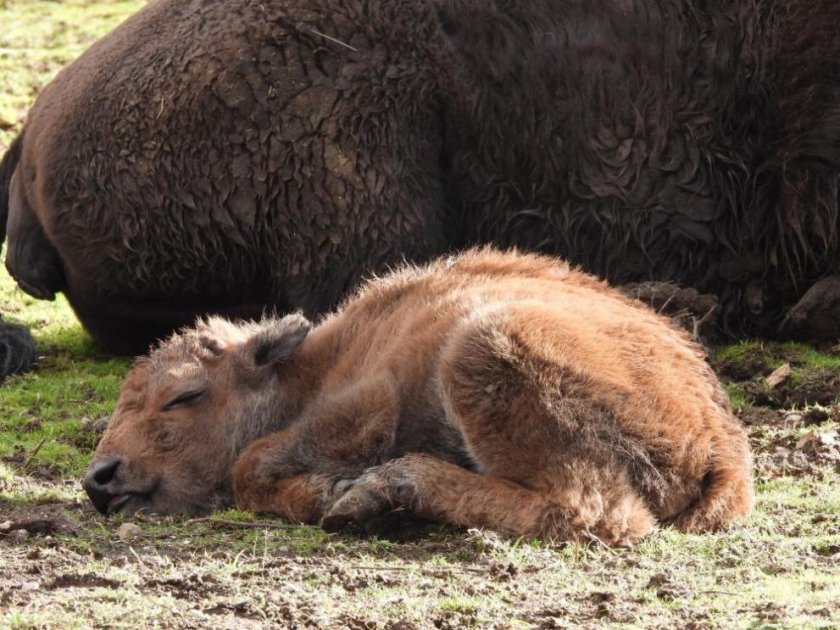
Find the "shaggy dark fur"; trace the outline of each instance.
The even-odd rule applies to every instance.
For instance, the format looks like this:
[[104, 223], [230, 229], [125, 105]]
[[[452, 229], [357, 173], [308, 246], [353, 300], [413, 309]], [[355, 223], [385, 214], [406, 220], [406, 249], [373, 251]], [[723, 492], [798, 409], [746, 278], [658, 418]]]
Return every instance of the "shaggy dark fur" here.
[[10, 187], [8, 267], [23, 288], [43, 298], [64, 290], [86, 327], [109, 349], [133, 351], [207, 310], [235, 316], [256, 315], [267, 306], [313, 314], [328, 309], [367, 271], [485, 241], [559, 254], [616, 283], [664, 280], [718, 296], [722, 328], [734, 334], [838, 336], [833, 297], [811, 293], [805, 318], [785, 316], [813, 284], [840, 273], [838, 233], [840, 170], [840, 6], [835, 0], [495, 0], [157, 0], [97, 44], [46, 87], [26, 123], [24, 138], [0, 166], [0, 188]]
[[0, 383], [8, 376], [29, 370], [34, 364], [36, 358], [34, 342], [28, 330], [21, 326], [8, 323], [0, 319]]

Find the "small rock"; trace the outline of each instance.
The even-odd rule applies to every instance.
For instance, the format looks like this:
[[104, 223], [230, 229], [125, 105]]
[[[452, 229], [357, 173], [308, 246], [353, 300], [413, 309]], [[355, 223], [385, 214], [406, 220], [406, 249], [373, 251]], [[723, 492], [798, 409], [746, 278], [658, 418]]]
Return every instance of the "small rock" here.
[[11, 531], [13, 525], [12, 521], [8, 520], [1, 523], [0, 524], [0, 532], [5, 533]]
[[102, 416], [94, 420], [86, 416], [82, 418], [81, 422], [84, 428], [94, 433], [103, 433], [107, 427], [109, 420], [109, 416]]
[[814, 432], [808, 432], [799, 438], [795, 446], [797, 450], [801, 450], [806, 447], [814, 445], [814, 443], [818, 441], [818, 435]]
[[117, 530], [117, 534], [120, 539], [127, 542], [143, 535], [143, 529], [132, 523], [122, 523]]
[[765, 382], [768, 388], [774, 389], [784, 382], [791, 375], [791, 367], [789, 363], [784, 363], [773, 371], [770, 375], [766, 377]]
[[785, 414], [784, 419], [785, 424], [791, 426], [795, 426], [800, 425], [803, 421], [803, 416], [801, 413], [793, 411]]
[[657, 573], [652, 575], [649, 580], [645, 587], [646, 588], [657, 588], [671, 584], [669, 577], [664, 573]]

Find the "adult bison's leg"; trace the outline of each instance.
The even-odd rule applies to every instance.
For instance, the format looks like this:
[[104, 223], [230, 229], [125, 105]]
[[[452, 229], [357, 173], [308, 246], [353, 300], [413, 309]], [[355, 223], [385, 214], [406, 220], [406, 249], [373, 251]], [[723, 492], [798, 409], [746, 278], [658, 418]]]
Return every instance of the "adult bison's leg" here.
[[7, 225], [8, 250], [6, 264], [8, 271], [24, 291], [37, 298], [51, 300], [64, 288], [66, 283], [62, 264], [56, 249], [48, 239], [29, 203], [17, 172], [11, 179], [9, 215]]
[[237, 505], [246, 509], [280, 514], [296, 521], [310, 523], [317, 522], [347, 485], [347, 480], [356, 478], [365, 470], [385, 460], [394, 443], [398, 408], [392, 382], [386, 375], [371, 377], [324, 400], [292, 426], [256, 441], [239, 456], [234, 471], [234, 490]]
[[99, 292], [96, 286], [70, 275], [68, 285], [65, 292], [77, 316], [96, 343], [104, 350], [115, 354], [134, 355], [146, 353], [153, 342], [167, 337], [175, 330], [194, 324], [199, 317], [214, 314], [233, 319], [259, 319], [270, 307], [264, 303], [246, 299], [239, 301], [227, 296], [195, 296], [189, 295], [165, 298], [134, 297], [121, 294], [111, 295]]
[[719, 309], [719, 301], [716, 295], [702, 293], [692, 288], [685, 288], [671, 282], [647, 281], [646, 282], [630, 283], [618, 287], [623, 293], [651, 307], [659, 313], [670, 317], [675, 324], [690, 331], [696, 337], [705, 336], [713, 331]]
[[782, 325], [782, 331], [790, 336], [812, 340], [823, 340], [840, 338], [840, 277], [830, 276], [820, 280], [810, 287], [788, 313]]

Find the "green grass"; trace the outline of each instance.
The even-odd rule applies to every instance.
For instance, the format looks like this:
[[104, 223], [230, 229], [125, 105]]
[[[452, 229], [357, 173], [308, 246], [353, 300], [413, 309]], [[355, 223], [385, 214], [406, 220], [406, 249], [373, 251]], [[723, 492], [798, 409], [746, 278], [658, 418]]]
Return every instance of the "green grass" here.
[[76, 320], [62, 295], [53, 303], [33, 300], [16, 288], [4, 269], [0, 274], [0, 311], [6, 319], [27, 325], [35, 336], [39, 358], [38, 369], [30, 373], [13, 377], [3, 384], [0, 402], [0, 417], [3, 423], [0, 433], [0, 458], [23, 457], [28, 471], [48, 466], [54, 473], [63, 476], [78, 477], [86, 467], [97, 437], [83, 425], [82, 419], [94, 420], [109, 414], [118, 392], [120, 380], [128, 369], [129, 360], [105, 356], [96, 348]]
[[22, 124], [27, 110], [42, 88], [60, 68], [78, 57], [94, 40], [108, 32], [117, 24], [145, 4], [145, 0], [106, 0], [0, 0], [0, 84], [2, 91], [0, 102], [0, 149], [7, 147]]

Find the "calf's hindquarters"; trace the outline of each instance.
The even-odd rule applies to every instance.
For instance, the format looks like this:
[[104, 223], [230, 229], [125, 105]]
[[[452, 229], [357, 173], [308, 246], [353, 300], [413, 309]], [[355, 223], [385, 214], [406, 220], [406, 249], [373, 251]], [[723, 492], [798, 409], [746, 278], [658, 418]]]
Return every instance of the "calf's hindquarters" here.
[[[623, 421], [620, 409], [611, 410], [611, 403], [635, 404], [630, 393], [617, 396], [606, 388], [622, 389], [615, 373], [611, 385], [597, 380], [611, 375], [594, 373], [585, 363], [575, 364], [575, 356], [589, 344], [576, 338], [575, 329], [587, 329], [544, 305], [512, 305], [492, 317], [467, 322], [454, 332], [442, 349], [438, 375], [443, 409], [462, 435], [477, 473], [425, 455], [415, 454], [389, 462], [364, 474], [324, 517], [324, 526], [336, 530], [347, 522], [369, 519], [376, 505], [402, 505], [425, 517], [466, 526], [488, 527], [513, 534], [567, 541], [594, 536], [610, 544], [630, 544], [645, 535], [657, 521], [694, 513], [693, 501], [716, 504], [720, 508], [701, 522], [680, 521], [685, 530], [711, 529], [750, 512], [752, 496], [748, 454], [745, 442], [735, 451], [731, 468], [738, 471], [737, 478], [722, 478], [711, 497], [701, 496], [702, 476], [717, 476], [718, 470], [706, 470], [713, 453], [705, 451], [701, 468], [694, 469], [695, 462], [679, 460], [684, 443], [678, 427], [669, 441], [653, 441], [643, 428]], [[724, 439], [731, 420], [724, 406], [706, 429]], [[610, 346], [610, 339], [593, 337], [590, 341]], [[637, 410], [654, 417], [664, 409]], [[597, 364], [597, 352], [588, 359]]]

